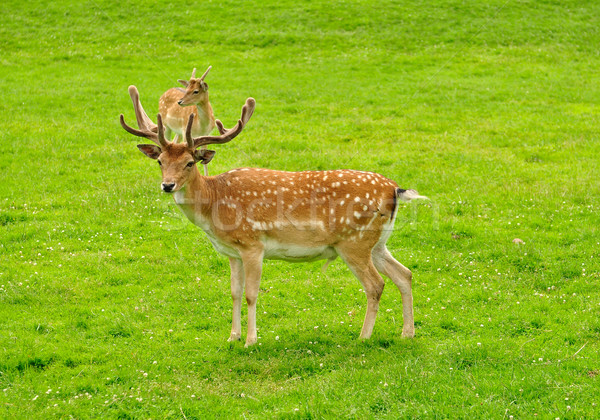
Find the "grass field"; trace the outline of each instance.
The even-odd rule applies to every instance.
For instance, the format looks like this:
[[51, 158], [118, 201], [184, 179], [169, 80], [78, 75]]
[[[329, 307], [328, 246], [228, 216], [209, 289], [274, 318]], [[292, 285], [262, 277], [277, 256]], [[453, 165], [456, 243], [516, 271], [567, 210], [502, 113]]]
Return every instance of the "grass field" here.
[[[316, 1], [163, 3], [145, 2], [8, 2], [0, 29], [1, 144], [0, 165], [0, 418], [549, 418], [598, 418], [600, 414], [600, 188], [599, 184], [600, 48], [599, 3], [592, 1]], [[339, 259], [323, 274], [320, 263], [296, 264], [266, 261], [258, 304], [259, 344], [246, 350], [242, 343], [228, 343], [231, 304], [228, 260], [215, 252], [204, 234], [181, 216], [171, 197], [159, 192], [159, 167], [136, 150], [137, 139], [121, 130], [118, 114], [135, 121], [126, 87], [135, 83], [150, 116], [157, 112], [159, 95], [196, 68], [213, 65], [208, 79], [215, 115], [231, 126], [247, 96], [257, 98], [257, 109], [244, 133], [231, 143], [220, 147], [209, 169], [213, 175], [242, 165], [290, 170], [350, 168], [378, 172], [431, 198], [430, 202], [403, 206], [388, 247], [414, 274], [416, 338], [403, 341], [400, 294], [391, 283], [386, 286], [372, 340], [358, 341], [366, 300], [359, 283]]]

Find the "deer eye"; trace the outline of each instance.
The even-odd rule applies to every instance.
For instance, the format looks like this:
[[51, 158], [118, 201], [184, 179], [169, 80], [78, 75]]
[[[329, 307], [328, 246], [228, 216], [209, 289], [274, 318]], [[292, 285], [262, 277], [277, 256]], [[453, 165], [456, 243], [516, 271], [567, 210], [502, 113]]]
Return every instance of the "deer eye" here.
[[198, 94], [199, 92], [199, 90], [194, 90], [193, 92], [194, 94]]
[[187, 163], [186, 168], [190, 168], [194, 165], [194, 161], [191, 161]]

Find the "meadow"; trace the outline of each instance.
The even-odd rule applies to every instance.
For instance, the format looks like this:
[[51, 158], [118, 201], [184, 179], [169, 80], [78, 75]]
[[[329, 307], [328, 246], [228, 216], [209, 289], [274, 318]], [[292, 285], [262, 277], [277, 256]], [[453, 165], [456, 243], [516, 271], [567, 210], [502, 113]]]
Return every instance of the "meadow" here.
[[[524, 418], [575, 419], [600, 417], [600, 203], [599, 198], [600, 114], [600, 2], [556, 0], [325, 1], [202, 2], [195, 4], [120, 1], [7, 2], [0, 30], [0, 111], [0, 418]], [[230, 127], [248, 95], [257, 99], [257, 109], [243, 133], [228, 145], [219, 146], [210, 167], [211, 175], [244, 166], [289, 170], [355, 169], [378, 172], [429, 197], [430, 201], [402, 205], [388, 248], [397, 259], [412, 270], [416, 337], [401, 340], [402, 316], [399, 291], [388, 280], [372, 339], [358, 341], [366, 303], [360, 284], [339, 259], [323, 274], [320, 263], [265, 262], [258, 303], [259, 344], [246, 349], [242, 342], [228, 343], [231, 305], [228, 260], [215, 252], [205, 234], [186, 220], [169, 196], [160, 192], [160, 168], [136, 150], [137, 139], [120, 128], [118, 116], [135, 121], [127, 87], [135, 83], [149, 115], [156, 115], [160, 95], [195, 68], [202, 69], [214, 66], [207, 79], [215, 115]]]

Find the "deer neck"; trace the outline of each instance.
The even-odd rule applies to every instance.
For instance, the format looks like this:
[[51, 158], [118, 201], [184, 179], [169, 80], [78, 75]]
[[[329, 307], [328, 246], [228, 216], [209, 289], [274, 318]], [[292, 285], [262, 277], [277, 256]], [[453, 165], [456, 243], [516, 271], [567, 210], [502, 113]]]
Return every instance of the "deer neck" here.
[[207, 96], [205, 100], [201, 100], [200, 102], [196, 103], [196, 107], [198, 112], [199, 117], [199, 121], [204, 120], [212, 121], [214, 117], [213, 116], [213, 112], [212, 107]]
[[200, 227], [206, 230], [211, 211], [213, 199], [213, 195], [204, 177], [200, 173], [197, 166], [193, 171], [190, 177], [186, 183], [181, 189], [174, 193], [174, 199], [177, 205], [191, 222]]

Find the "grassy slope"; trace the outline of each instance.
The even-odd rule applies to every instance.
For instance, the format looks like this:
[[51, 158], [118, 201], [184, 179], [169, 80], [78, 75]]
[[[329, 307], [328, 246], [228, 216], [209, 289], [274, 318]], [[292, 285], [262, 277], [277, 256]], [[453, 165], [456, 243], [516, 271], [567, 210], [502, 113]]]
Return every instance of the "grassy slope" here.
[[[4, 7], [12, 13], [0, 28], [0, 89], [3, 93], [0, 168], [0, 381], [0, 416], [153, 417], [260, 416], [266, 412], [283, 417], [521, 417], [597, 417], [600, 335], [598, 277], [599, 240], [598, 131], [599, 99], [598, 6], [593, 2], [402, 2], [275, 2], [259, 6], [237, 2], [205, 2], [194, 6], [93, 2], [78, 4], [9, 1]], [[219, 151], [211, 166], [212, 174], [243, 165], [295, 170], [347, 167], [380, 172], [433, 198], [430, 205], [405, 206], [389, 245], [398, 259], [413, 270], [417, 339], [401, 341], [400, 293], [388, 284], [372, 341], [357, 342], [365, 301], [360, 285], [339, 261], [322, 274], [318, 264], [266, 263], [259, 301], [260, 345], [250, 350], [224, 342], [229, 332], [228, 264], [158, 190], [159, 168], [135, 150], [136, 140], [122, 131], [116, 118], [121, 111], [134, 120], [126, 86], [136, 83], [149, 113], [155, 113], [158, 96], [193, 68], [214, 65], [208, 81], [217, 117], [233, 122], [246, 96], [255, 96], [259, 106], [244, 135]], [[511, 242], [516, 236], [526, 242], [519, 247]]]

